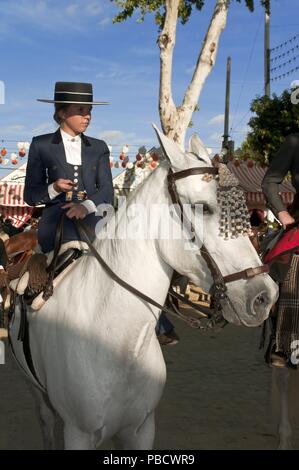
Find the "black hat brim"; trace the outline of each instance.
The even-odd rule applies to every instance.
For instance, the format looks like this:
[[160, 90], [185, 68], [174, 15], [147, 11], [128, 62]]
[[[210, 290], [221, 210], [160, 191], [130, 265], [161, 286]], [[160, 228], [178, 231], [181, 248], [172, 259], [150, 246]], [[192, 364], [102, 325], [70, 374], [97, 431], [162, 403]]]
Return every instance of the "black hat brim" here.
[[87, 102], [71, 101], [67, 101], [53, 100], [41, 99], [37, 99], [37, 101], [47, 103], [67, 104], [75, 104], [94, 105], [108, 105], [111, 103], [107, 102]]

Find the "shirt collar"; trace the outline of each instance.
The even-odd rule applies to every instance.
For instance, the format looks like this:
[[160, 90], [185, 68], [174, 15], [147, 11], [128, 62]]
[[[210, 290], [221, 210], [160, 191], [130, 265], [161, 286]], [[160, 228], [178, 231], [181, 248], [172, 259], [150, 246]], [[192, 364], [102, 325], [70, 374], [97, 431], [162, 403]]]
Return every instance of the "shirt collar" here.
[[60, 130], [63, 141], [80, 142], [81, 140], [81, 136], [80, 134], [74, 137], [75, 136], [71, 136], [71, 135], [64, 131], [60, 128]]

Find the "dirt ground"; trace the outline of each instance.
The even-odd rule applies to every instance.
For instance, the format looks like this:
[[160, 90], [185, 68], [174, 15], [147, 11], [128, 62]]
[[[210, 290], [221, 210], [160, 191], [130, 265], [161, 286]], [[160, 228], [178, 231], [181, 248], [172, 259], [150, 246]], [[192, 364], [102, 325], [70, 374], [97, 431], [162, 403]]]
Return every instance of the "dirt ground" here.
[[[168, 371], [167, 383], [164, 394], [156, 413], [156, 430], [155, 449], [276, 449], [275, 427], [271, 415], [270, 397], [271, 393], [271, 370], [263, 363], [263, 354], [258, 348], [261, 329], [240, 327], [229, 325], [218, 333], [207, 333], [192, 329], [179, 320], [174, 322], [181, 340], [178, 345], [171, 347], [162, 347]], [[42, 442], [34, 402], [26, 381], [6, 348], [6, 363], [0, 367], [0, 449], [42, 449]], [[294, 448], [299, 449], [299, 433], [294, 436]], [[110, 444], [106, 442], [101, 449], [111, 449]]]

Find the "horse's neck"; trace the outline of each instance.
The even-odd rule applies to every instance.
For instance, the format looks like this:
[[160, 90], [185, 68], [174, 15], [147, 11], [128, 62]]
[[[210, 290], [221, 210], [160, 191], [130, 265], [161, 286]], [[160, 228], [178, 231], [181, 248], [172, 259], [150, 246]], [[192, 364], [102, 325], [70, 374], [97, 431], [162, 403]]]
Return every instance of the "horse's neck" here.
[[123, 279], [127, 282], [145, 291], [148, 295], [152, 295], [157, 292], [157, 289], [162, 292], [168, 287], [170, 278], [172, 274], [172, 269], [164, 263], [158, 254], [155, 239], [122, 239], [116, 238], [121, 234], [122, 236], [127, 232], [133, 233], [128, 226], [132, 221], [128, 221], [127, 213], [131, 210], [134, 204], [138, 205], [146, 211], [153, 202], [156, 204], [167, 204], [168, 200], [167, 193], [165, 189], [165, 180], [167, 173], [167, 167], [157, 169], [136, 192], [130, 199], [127, 205], [127, 209], [116, 223], [116, 231], [117, 237], [113, 239], [96, 240], [95, 247], [102, 255], [105, 259], [106, 263]]

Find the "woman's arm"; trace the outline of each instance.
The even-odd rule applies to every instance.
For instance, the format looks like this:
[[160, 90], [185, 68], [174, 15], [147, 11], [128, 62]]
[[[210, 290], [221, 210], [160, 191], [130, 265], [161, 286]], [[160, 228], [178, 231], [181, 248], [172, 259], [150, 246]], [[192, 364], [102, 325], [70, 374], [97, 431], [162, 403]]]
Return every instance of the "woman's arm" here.
[[262, 182], [262, 189], [265, 195], [269, 207], [278, 218], [280, 212], [288, 213], [284, 204], [279, 194], [279, 187], [288, 171], [292, 169], [295, 156], [299, 159], [299, 138], [295, 135], [288, 135], [278, 151], [274, 156]]

